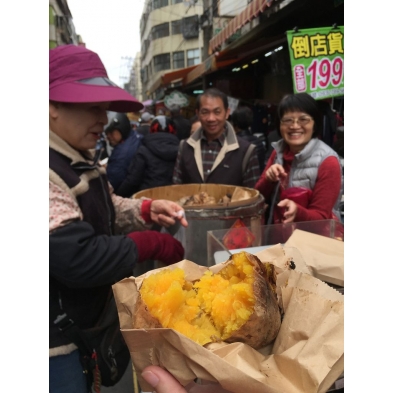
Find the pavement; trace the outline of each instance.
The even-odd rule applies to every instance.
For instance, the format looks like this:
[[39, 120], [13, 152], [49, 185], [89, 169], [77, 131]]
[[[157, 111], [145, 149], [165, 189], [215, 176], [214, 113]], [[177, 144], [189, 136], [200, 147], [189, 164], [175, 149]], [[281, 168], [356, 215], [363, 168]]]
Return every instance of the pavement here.
[[123, 376], [121, 380], [115, 385], [111, 387], [106, 387], [102, 386], [101, 391], [101, 393], [141, 393], [141, 391], [136, 379], [136, 377], [134, 382], [134, 378], [132, 370], [132, 363], [130, 362], [129, 366]]

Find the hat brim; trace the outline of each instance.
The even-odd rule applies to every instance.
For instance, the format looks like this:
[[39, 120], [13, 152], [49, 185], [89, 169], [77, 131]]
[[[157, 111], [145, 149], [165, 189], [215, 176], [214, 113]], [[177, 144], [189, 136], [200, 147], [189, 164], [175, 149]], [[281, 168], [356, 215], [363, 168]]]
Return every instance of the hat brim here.
[[144, 105], [124, 90], [119, 87], [113, 86], [105, 86], [91, 85], [74, 82], [69, 82], [50, 88], [49, 93], [49, 99], [53, 101], [60, 102], [70, 103], [111, 102], [110, 106], [108, 110], [116, 112], [134, 112], [139, 111], [144, 108]]

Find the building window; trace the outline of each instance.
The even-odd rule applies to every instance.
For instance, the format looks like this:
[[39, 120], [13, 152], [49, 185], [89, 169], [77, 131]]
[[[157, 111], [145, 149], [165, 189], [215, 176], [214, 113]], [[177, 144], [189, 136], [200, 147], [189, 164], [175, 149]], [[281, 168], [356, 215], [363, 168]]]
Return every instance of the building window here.
[[161, 8], [167, 6], [168, 6], [168, 0], [153, 0], [152, 3], [152, 7], [153, 11], [155, 9]]
[[149, 13], [148, 15], [148, 13], [144, 13], [141, 18], [140, 21], [140, 32], [141, 36], [143, 35], [147, 22]]
[[172, 4], [182, 3], [184, 1], [182, 0], [172, 0]]
[[165, 53], [167, 54], [162, 54], [155, 56], [154, 57], [154, 72], [158, 72], [164, 70], [169, 69], [171, 68], [170, 61], [170, 53]]
[[200, 64], [199, 49], [193, 49], [191, 50], [187, 50], [187, 67], [194, 65]]
[[182, 19], [182, 23], [183, 27], [182, 28], [183, 38], [188, 39], [194, 38], [198, 38], [199, 34], [199, 15], [195, 15], [190, 17], [186, 17]]
[[184, 51], [180, 51], [178, 52], [174, 52], [173, 55], [173, 68], [175, 69], [182, 68], [186, 67], [184, 65]]
[[153, 40], [164, 37], [169, 36], [169, 22], [154, 26], [151, 30], [151, 34], [152, 40]]
[[180, 34], [182, 34], [182, 20], [180, 19], [181, 20], [172, 21], [171, 24], [171, 35]]
[[151, 40], [147, 39], [143, 41], [141, 49], [141, 56], [143, 60], [146, 55], [150, 42], [150, 41]]
[[142, 83], [146, 83], [148, 79], [148, 68], [146, 65], [145, 67], [141, 69], [141, 79]]

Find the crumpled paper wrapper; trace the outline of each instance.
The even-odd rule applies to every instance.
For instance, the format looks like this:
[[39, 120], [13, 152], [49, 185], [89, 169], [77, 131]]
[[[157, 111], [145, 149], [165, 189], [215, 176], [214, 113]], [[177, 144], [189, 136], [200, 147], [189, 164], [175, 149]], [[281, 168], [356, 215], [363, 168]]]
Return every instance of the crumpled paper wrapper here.
[[[144, 381], [140, 374], [145, 367], [152, 364], [160, 366], [170, 371], [184, 386], [196, 378], [220, 384], [223, 388], [235, 393], [301, 393], [326, 392], [344, 370], [344, 296], [311, 274], [308, 262], [292, 242], [292, 246], [284, 247], [277, 245], [256, 254], [262, 262], [269, 262], [275, 265], [277, 273], [277, 291], [279, 302], [285, 313], [279, 333], [274, 342], [258, 351], [242, 343], [227, 343], [211, 344], [204, 347], [171, 329], [131, 329], [131, 319], [141, 283], [145, 277], [160, 270], [156, 269], [136, 278], [132, 277], [123, 280], [113, 286], [119, 314], [121, 330], [130, 352], [142, 391], [152, 392], [153, 388]], [[188, 280], [197, 280], [208, 268], [184, 260], [168, 268], [180, 267], [184, 269]], [[210, 268], [214, 272], [220, 271], [223, 263]], [[295, 262], [295, 270], [289, 269], [291, 260]], [[322, 257], [329, 259], [329, 253]]]
[[324, 281], [340, 286], [344, 287], [344, 242], [339, 240], [296, 229], [285, 244], [286, 248], [296, 248], [306, 261], [312, 275]]
[[233, 193], [231, 198], [231, 202], [236, 202], [244, 200], [248, 200], [253, 197], [252, 193], [248, 190], [245, 188], [240, 187], [236, 187]]

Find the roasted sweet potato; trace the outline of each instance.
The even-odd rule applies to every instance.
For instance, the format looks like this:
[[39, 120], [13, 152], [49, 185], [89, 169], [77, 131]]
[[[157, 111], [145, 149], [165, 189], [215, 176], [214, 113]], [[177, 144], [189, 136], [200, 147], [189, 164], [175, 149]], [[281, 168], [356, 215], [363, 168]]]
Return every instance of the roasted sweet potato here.
[[202, 345], [212, 342], [242, 342], [257, 349], [273, 341], [277, 335], [281, 324], [281, 316], [275, 292], [275, 273], [273, 265], [262, 262], [252, 254], [241, 252], [231, 256], [218, 273], [214, 274], [208, 269], [199, 280], [192, 282], [186, 280], [184, 271], [179, 268], [162, 270], [147, 277], [141, 285], [133, 319], [133, 328], [172, 328]]

